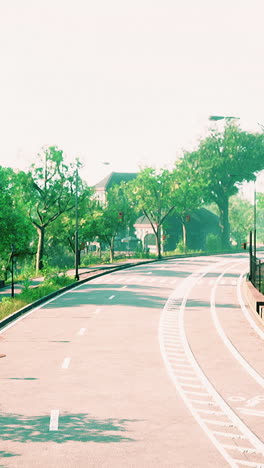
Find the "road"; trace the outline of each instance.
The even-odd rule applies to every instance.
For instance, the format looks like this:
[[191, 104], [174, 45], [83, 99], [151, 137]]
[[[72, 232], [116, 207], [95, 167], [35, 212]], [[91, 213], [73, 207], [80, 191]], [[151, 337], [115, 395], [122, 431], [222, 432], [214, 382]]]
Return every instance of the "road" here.
[[264, 328], [254, 317], [244, 303], [242, 291], [243, 274], [248, 268], [247, 254], [188, 258], [156, 262], [105, 275], [78, 286], [32, 311], [3, 330], [0, 335], [0, 351], [7, 356], [0, 360], [1, 393], [0, 420], [0, 466], [16, 468], [158, 468], [264, 467], [264, 371], [263, 350]]

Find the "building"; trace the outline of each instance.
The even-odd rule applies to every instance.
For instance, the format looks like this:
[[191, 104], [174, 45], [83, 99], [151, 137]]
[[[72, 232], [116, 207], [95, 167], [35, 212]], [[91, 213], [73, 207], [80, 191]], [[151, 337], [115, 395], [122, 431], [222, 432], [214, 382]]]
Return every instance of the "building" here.
[[93, 187], [95, 191], [95, 197], [99, 202], [103, 206], [106, 202], [106, 194], [109, 189], [114, 185], [118, 185], [122, 182], [127, 182], [136, 178], [137, 177], [137, 173], [112, 172]]
[[[187, 247], [192, 250], [205, 250], [207, 246], [207, 240], [209, 235], [220, 237], [219, 219], [215, 214], [204, 208], [200, 208], [191, 213], [186, 221]], [[166, 219], [164, 224], [162, 227], [162, 250], [167, 251], [174, 251], [178, 244], [182, 239], [182, 225], [177, 216], [172, 214]], [[151, 225], [147, 217], [143, 215], [137, 219], [134, 225], [136, 237], [140, 239], [143, 248], [149, 250], [154, 253], [156, 252], [156, 239]]]

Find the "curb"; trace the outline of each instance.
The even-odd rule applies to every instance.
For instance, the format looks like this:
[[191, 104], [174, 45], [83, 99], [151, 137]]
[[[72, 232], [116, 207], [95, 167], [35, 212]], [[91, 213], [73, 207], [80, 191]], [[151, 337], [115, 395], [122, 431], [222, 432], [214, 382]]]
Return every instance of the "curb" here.
[[123, 270], [121, 269], [131, 268], [135, 266], [141, 265], [158, 261], [161, 260], [152, 259], [151, 260], [142, 262], [132, 263], [122, 265], [113, 267], [114, 268], [108, 267], [107, 271], [103, 271], [92, 276], [75, 282], [49, 294], [49, 295], [44, 296], [36, 301], [14, 312], [8, 316], [0, 320], [0, 330], [4, 328], [9, 324], [17, 319], [29, 311], [42, 304], [69, 290], [73, 289], [78, 286], [98, 277], [103, 276], [114, 271]]
[[[8, 316], [0, 320], [0, 330], [4, 328], [9, 324], [27, 312], [57, 296], [80, 285], [90, 281], [90, 280], [98, 277], [103, 276], [111, 272], [146, 264], [167, 260], [182, 258], [188, 258], [200, 256], [221, 255], [226, 255], [232, 252], [225, 252], [223, 253], [210, 253], [190, 254], [186, 254], [164, 257], [160, 259], [151, 259], [137, 262], [129, 263], [112, 267], [107, 267], [107, 270], [102, 271], [88, 278], [81, 280], [77, 281], [46, 296], [44, 296], [36, 301], [14, 312]], [[241, 253], [245, 251], [240, 252], [235, 253]]]
[[264, 295], [255, 288], [251, 282], [247, 279], [245, 279], [244, 282], [244, 292], [249, 306], [252, 312], [257, 319], [263, 324], [264, 314], [264, 306]]

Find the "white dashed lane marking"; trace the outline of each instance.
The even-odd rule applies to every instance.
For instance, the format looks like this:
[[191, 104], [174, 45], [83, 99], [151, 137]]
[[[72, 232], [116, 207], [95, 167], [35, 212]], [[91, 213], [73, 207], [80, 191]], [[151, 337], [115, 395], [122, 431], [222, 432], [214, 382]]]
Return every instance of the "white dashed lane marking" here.
[[57, 409], [53, 410], [51, 410], [50, 419], [50, 421], [49, 430], [52, 431], [58, 430], [59, 416], [59, 410]]
[[66, 357], [66, 359], [65, 357], [62, 363], [62, 366], [60, 366], [64, 369], [67, 369], [69, 367], [71, 359], [70, 357]]

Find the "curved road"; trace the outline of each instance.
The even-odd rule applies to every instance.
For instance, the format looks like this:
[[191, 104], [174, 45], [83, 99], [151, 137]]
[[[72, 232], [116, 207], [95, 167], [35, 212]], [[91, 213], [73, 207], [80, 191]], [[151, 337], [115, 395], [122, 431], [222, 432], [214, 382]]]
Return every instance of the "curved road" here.
[[255, 320], [244, 302], [242, 291], [243, 275], [248, 266], [248, 255], [241, 254], [169, 260], [138, 266], [96, 278], [48, 302], [7, 327], [0, 334], [1, 352], [7, 356], [0, 360], [1, 397], [0, 402], [0, 466], [16, 468], [112, 468], [215, 467], [264, 467], [264, 371], [263, 350], [264, 326]]

